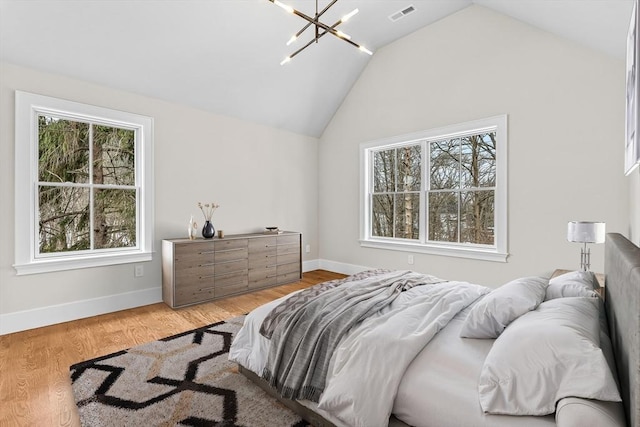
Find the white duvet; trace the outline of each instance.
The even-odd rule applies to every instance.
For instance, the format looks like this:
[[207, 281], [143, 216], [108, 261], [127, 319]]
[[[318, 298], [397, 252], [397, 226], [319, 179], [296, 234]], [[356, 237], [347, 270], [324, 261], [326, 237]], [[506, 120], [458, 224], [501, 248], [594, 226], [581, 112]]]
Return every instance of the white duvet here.
[[[418, 286], [404, 292], [390, 305], [351, 330], [341, 342], [331, 360], [326, 387], [317, 406], [317, 411], [338, 425], [371, 427], [387, 426], [399, 385], [406, 369], [420, 351], [454, 316], [481, 296], [489, 292], [489, 288], [464, 282], [445, 282], [437, 284]], [[270, 341], [260, 335], [258, 331], [265, 316], [284, 298], [259, 307], [249, 314], [242, 329], [238, 333], [231, 347], [229, 358], [261, 376], [267, 359]]]

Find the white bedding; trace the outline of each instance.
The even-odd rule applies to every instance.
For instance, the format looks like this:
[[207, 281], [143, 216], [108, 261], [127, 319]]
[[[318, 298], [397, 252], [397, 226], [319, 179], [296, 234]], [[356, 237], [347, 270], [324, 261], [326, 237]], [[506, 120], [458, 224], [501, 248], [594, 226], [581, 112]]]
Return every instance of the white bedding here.
[[[340, 343], [331, 360], [326, 387], [318, 403], [298, 401], [337, 426], [386, 426], [390, 412], [406, 423], [417, 427], [502, 426], [534, 427], [555, 426], [556, 421], [553, 415], [539, 417], [483, 414], [478, 393], [478, 379], [487, 355], [496, 340], [461, 338], [460, 333], [464, 320], [477, 299], [488, 292], [490, 288], [458, 282], [447, 282], [442, 284], [415, 287], [401, 294], [393, 303], [352, 330]], [[292, 294], [255, 309], [248, 315], [230, 350], [230, 359], [261, 376], [268, 357], [270, 342], [259, 333], [261, 323], [271, 310]], [[568, 410], [563, 423], [557, 426], [575, 426], [574, 421], [592, 420], [593, 414], [581, 415]], [[600, 412], [602, 402], [590, 401]], [[611, 426], [625, 425], [614, 421]], [[349, 375], [336, 375], [346, 371]], [[620, 406], [614, 409], [621, 413]], [[357, 358], [349, 358], [354, 353]]]
[[556, 426], [554, 415], [540, 417], [523, 416], [519, 417], [483, 414], [478, 397], [478, 380], [485, 358], [495, 341], [494, 339], [477, 339], [461, 338], [459, 335], [470, 307], [456, 316], [420, 353], [408, 368], [400, 384], [392, 412], [406, 424], [423, 427], [440, 427], [481, 426], [502, 427], [519, 426], [533, 427]]
[[[489, 288], [462, 282], [447, 282], [440, 284], [416, 287], [403, 293], [390, 305], [365, 321], [341, 342], [332, 359], [327, 380], [327, 386], [316, 408], [323, 415], [331, 414], [331, 419], [338, 425], [375, 427], [386, 425], [393, 406], [396, 391], [403, 377], [403, 373], [414, 358], [433, 337], [459, 312], [481, 296], [489, 292]], [[244, 326], [238, 334], [230, 350], [230, 359], [260, 375], [265, 365], [269, 349], [269, 341], [260, 335], [258, 331], [263, 319], [281, 300], [260, 307], [249, 314]], [[349, 375], [338, 375], [347, 371]]]

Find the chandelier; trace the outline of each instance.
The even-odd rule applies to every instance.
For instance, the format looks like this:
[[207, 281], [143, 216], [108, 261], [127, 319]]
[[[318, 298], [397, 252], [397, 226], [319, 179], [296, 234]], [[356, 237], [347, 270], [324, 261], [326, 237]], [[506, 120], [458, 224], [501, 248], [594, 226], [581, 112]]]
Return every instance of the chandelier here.
[[279, 65], [283, 65], [291, 61], [292, 58], [314, 43], [317, 43], [320, 38], [327, 34], [331, 34], [336, 37], [348, 43], [371, 56], [374, 53], [362, 45], [352, 41], [350, 36], [337, 29], [339, 25], [345, 22], [357, 13], [359, 9], [355, 9], [343, 17], [331, 26], [320, 22], [320, 18], [329, 8], [335, 4], [338, 0], [332, 0], [322, 11], [318, 11], [318, 0], [316, 0], [316, 12], [313, 18], [277, 0], [268, 0], [290, 13], [299, 16], [308, 22], [305, 26], [289, 39], [287, 45], [292, 44], [304, 31], [313, 26], [315, 30], [315, 35], [309, 42], [284, 59]]

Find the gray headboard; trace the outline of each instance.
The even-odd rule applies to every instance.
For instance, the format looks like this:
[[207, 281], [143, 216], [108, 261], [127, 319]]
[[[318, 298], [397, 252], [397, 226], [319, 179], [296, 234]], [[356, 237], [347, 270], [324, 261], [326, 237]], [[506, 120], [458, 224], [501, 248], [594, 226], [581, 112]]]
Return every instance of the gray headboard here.
[[605, 303], [611, 338], [613, 346], [620, 385], [628, 424], [632, 427], [640, 427], [640, 249], [619, 233], [610, 233], [606, 235], [605, 262]]

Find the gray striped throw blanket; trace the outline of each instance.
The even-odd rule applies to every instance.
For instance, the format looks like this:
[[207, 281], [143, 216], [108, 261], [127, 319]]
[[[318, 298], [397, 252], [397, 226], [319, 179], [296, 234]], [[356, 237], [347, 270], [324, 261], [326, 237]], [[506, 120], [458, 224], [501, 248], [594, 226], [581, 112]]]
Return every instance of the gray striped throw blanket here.
[[444, 281], [431, 276], [408, 271], [390, 271], [371, 277], [347, 281], [339, 286], [327, 287], [317, 296], [279, 312], [277, 324], [273, 326], [268, 359], [262, 375], [281, 396], [292, 399], [304, 399], [317, 402], [324, 389], [330, 360], [338, 343], [349, 330], [363, 320], [387, 306], [403, 291], [419, 285], [439, 283]]

